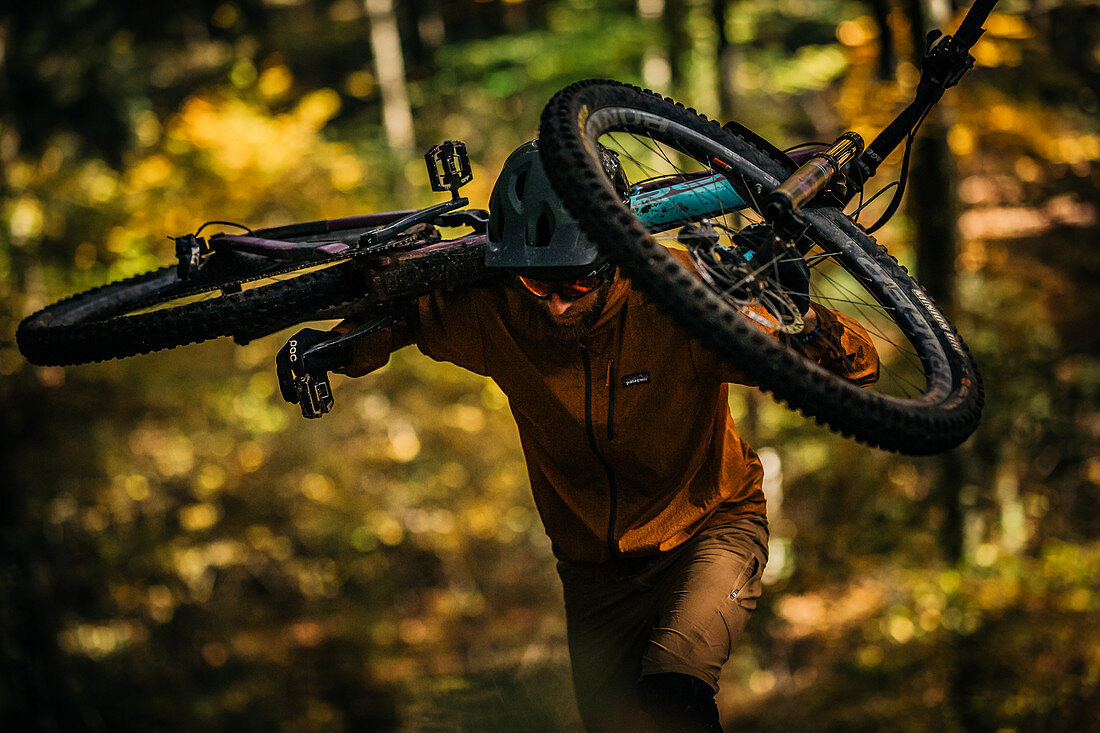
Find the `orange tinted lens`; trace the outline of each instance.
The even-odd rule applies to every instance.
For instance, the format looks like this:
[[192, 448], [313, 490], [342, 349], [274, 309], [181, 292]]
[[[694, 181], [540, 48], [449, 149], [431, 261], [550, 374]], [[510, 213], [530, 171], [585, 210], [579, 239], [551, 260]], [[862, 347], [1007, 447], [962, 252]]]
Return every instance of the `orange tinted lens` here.
[[567, 296], [578, 297], [586, 294], [597, 288], [602, 282], [602, 278], [598, 276], [591, 276], [587, 277], [583, 277], [559, 283], [561, 289], [560, 293]]
[[552, 284], [545, 281], [538, 280], [517, 276], [522, 285], [531, 293], [540, 298], [548, 297], [553, 292], [553, 288]]
[[555, 293], [566, 299], [575, 299], [583, 296], [593, 291], [603, 282], [603, 278], [597, 275], [564, 280], [546, 281], [517, 276], [522, 285], [531, 293], [540, 298], [545, 298]]

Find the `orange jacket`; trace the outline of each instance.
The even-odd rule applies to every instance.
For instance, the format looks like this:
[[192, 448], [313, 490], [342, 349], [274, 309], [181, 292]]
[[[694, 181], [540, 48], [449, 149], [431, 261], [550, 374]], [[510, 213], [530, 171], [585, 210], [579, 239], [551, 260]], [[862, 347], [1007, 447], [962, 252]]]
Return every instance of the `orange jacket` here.
[[[535, 310], [539, 306], [513, 286], [499, 282], [439, 292], [419, 299], [407, 333], [379, 332], [356, 343], [354, 361], [344, 372], [356, 377], [384, 365], [390, 352], [414, 340], [424, 354], [492, 378], [505, 393], [518, 426], [535, 502], [556, 553], [573, 561], [592, 562], [671, 549], [689, 538], [722, 506], [722, 516], [765, 515], [762, 467], [754, 451], [739, 437], [728, 407], [728, 383], [745, 381], [687, 335], [625, 278], [615, 280], [606, 306], [594, 328], [578, 342], [564, 343], [549, 337]], [[877, 378], [878, 357], [865, 331], [845, 319], [840, 323], [828, 313], [821, 321], [840, 335], [845, 353], [817, 354], [821, 363], [864, 385]]]

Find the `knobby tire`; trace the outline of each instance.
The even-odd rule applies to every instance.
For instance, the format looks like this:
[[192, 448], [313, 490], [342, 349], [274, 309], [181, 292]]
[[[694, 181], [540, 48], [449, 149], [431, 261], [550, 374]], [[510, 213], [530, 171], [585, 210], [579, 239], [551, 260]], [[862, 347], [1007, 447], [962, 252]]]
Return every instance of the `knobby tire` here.
[[928, 381], [921, 393], [899, 397], [864, 389], [828, 371], [760, 329], [679, 262], [651, 235], [616, 194], [593, 151], [601, 134], [614, 130], [640, 130], [682, 152], [719, 149], [769, 190], [789, 174], [773, 149], [766, 149], [753, 134], [737, 135], [685, 106], [646, 90], [611, 81], [589, 80], [565, 88], [552, 99], [543, 112], [540, 129], [540, 153], [553, 186], [585, 233], [617, 261], [629, 277], [692, 335], [775, 398], [841, 434], [887, 450], [913, 455], [936, 454], [961, 444], [978, 425], [984, 394], [976, 367], [965, 344], [925, 292], [891, 254], [838, 209], [825, 207], [803, 212], [814, 238], [836, 249], [836, 258], [880, 304], [910, 343]]
[[17, 329], [17, 343], [24, 356], [34, 365], [63, 366], [138, 355], [244, 332], [271, 331], [308, 319], [311, 314], [362, 297], [364, 293], [364, 274], [362, 269], [347, 261], [324, 269], [305, 273], [291, 279], [170, 308], [116, 317], [110, 316], [160, 281], [166, 286], [175, 280], [175, 266], [162, 268], [78, 294], [47, 307], [24, 320]]
[[244, 342], [305, 321], [334, 317], [326, 311], [357, 301], [378, 302], [415, 297], [436, 288], [463, 284], [487, 277], [483, 264], [484, 237], [473, 237], [411, 249], [382, 257], [351, 258], [237, 292], [222, 293], [212, 298], [128, 314], [137, 304], [144, 308], [157, 304], [158, 292], [169, 292], [178, 282], [174, 265], [80, 293], [53, 304], [24, 319], [17, 331], [18, 348], [31, 363], [43, 366], [65, 366], [143, 354], [230, 335]]

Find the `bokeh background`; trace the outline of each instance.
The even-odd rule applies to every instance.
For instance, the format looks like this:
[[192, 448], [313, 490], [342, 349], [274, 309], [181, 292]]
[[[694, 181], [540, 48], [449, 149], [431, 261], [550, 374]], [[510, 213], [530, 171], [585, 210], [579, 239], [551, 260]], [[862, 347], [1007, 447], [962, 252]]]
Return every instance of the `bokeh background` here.
[[[441, 139], [465, 139], [474, 161], [473, 204], [483, 206], [506, 153], [535, 134], [540, 109], [555, 90], [576, 79], [602, 75], [655, 88], [720, 119], [738, 119], [784, 147], [854, 129], [870, 137], [914, 91], [914, 54], [929, 27], [955, 28], [957, 7], [946, 0], [189, 0], [61, 0], [5, 4], [0, 16], [0, 714], [7, 731], [574, 731], [578, 725], [569, 680], [560, 592], [504, 396], [490, 383], [406, 349], [374, 376], [337, 383], [335, 413], [311, 422], [280, 401], [271, 364], [287, 333], [239, 347], [226, 340], [126, 360], [63, 369], [30, 367], [15, 349], [18, 320], [67, 294], [172, 261], [168, 238], [216, 218], [263, 226], [432, 203], [420, 153]], [[838, 438], [748, 389], [733, 390], [730, 408], [765, 461], [774, 535], [765, 598], [725, 672], [720, 700], [728, 730], [1080, 731], [1100, 729], [1100, 256], [1097, 194], [1100, 172], [1100, 5], [1088, 0], [1002, 0], [974, 54], [978, 64], [925, 125], [904, 207], [879, 238], [928, 285], [971, 345], [986, 379], [987, 409], [980, 429], [963, 448], [929, 459], [900, 458]]]

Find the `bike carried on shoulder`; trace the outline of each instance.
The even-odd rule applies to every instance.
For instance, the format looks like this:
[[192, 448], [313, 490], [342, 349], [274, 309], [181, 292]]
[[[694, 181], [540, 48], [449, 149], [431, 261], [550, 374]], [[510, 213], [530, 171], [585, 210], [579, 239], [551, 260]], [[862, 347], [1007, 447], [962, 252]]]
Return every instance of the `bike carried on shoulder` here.
[[[906, 454], [934, 454], [961, 444], [979, 424], [984, 390], [967, 346], [927, 294], [870, 233], [894, 212], [904, 182], [875, 227], [865, 230], [843, 208], [860, 196], [884, 158], [906, 141], [906, 157], [917, 127], [946, 90], [974, 64], [969, 52], [996, 0], [976, 0], [954, 36], [930, 37], [915, 100], [867, 148], [856, 133], [844, 133], [831, 146], [799, 147], [788, 154], [736, 122], [722, 126], [660, 95], [609, 80], [579, 81], [556, 94], [542, 113], [539, 151], [555, 189], [585, 233], [645, 292], [698, 339], [773, 397], [845, 435], [870, 445]], [[361, 326], [300, 354], [303, 415], [319, 416], [332, 404], [325, 373], [309, 370], [310, 356], [393, 323], [396, 306], [440, 287], [464, 285], [497, 276], [483, 266], [487, 212], [469, 208], [460, 188], [473, 178], [465, 146], [455, 140], [434, 147], [425, 155], [433, 191], [450, 192], [452, 200], [424, 209], [336, 219], [252, 231], [225, 222], [213, 222], [188, 235], [175, 237], [177, 264], [69, 297], [26, 318], [16, 332], [20, 350], [35, 365], [68, 365], [135, 355], [228, 335], [241, 344], [302, 322], [352, 316]], [[882, 376], [874, 386], [860, 387], [821, 367], [796, 347], [805, 336], [798, 296], [784, 289], [780, 272], [795, 266], [809, 273], [810, 299], [858, 323], [871, 337], [880, 355]], [[625, 201], [607, 177], [597, 152], [601, 145], [617, 156], [631, 185]], [[243, 232], [200, 235], [212, 223], [242, 228]], [[685, 267], [668, 251], [685, 248], [691, 254], [692, 268]], [[468, 227], [468, 233], [444, 239], [443, 232]]]
[[[662, 96], [612, 81], [590, 79], [561, 90], [544, 109], [540, 127], [540, 155], [556, 192], [587, 235], [617, 261], [630, 278], [693, 335], [776, 398], [841, 433], [887, 449], [910, 454], [938, 453], [962, 443], [979, 424], [984, 392], [975, 363], [957, 331], [902, 265], [869, 235], [895, 212], [903, 189], [910, 147], [917, 128], [938, 100], [975, 63], [969, 52], [984, 31], [982, 26], [997, 0], [976, 0], [953, 37], [930, 32], [915, 99], [866, 148], [860, 135], [846, 131], [831, 145], [799, 150], [799, 161], [738, 123], [719, 124]], [[796, 349], [804, 323], [795, 297], [781, 285], [783, 271], [796, 266], [810, 274], [810, 299], [846, 316], [867, 330], [881, 356], [882, 376], [873, 387], [861, 387], [821, 367]], [[901, 183], [884, 215], [868, 230], [843, 210], [862, 193], [884, 159], [903, 142], [907, 143]], [[628, 203], [621, 200], [599, 160], [598, 145], [615, 153], [635, 187]], [[694, 268], [686, 268], [668, 252], [678, 242], [690, 251]]]

